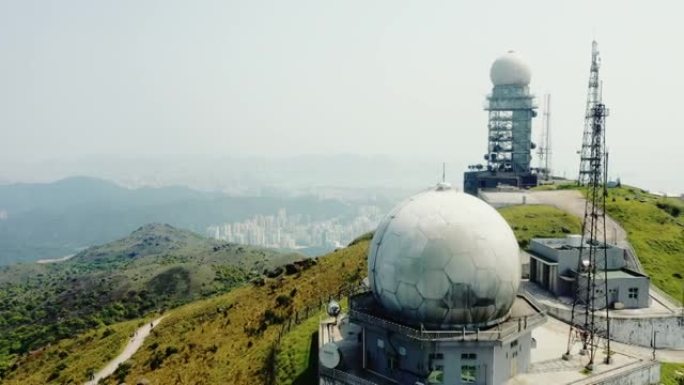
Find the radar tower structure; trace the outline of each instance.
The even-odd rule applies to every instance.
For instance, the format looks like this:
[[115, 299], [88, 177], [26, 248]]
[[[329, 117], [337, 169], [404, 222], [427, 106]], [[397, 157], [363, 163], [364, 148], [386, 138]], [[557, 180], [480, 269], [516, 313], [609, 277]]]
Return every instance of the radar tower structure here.
[[[563, 357], [569, 359], [572, 347], [578, 339], [583, 344], [579, 355], [588, 355], [589, 359], [585, 369], [593, 370], [600, 337], [606, 338], [606, 353], [604, 363], [611, 364], [609, 299], [608, 282], [608, 267], [605, 212], [608, 156], [605, 143], [605, 119], [609, 112], [601, 98], [601, 90], [596, 63], [598, 58], [597, 44], [594, 40], [592, 46], [592, 68], [590, 78], [590, 97], [593, 101], [587, 115], [587, 126], [589, 130], [584, 133], [582, 163], [585, 167], [580, 174], [580, 180], [584, 175], [587, 192], [582, 228], [582, 239], [580, 245], [574, 284], [574, 293], [567, 349]], [[596, 316], [603, 306], [606, 316], [602, 319]], [[599, 85], [592, 91], [594, 82]], [[586, 144], [587, 153], [583, 152]]]

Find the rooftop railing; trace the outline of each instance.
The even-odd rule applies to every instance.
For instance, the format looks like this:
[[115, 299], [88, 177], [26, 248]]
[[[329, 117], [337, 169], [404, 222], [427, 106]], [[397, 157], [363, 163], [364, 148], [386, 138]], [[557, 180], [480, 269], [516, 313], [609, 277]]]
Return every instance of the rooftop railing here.
[[510, 318], [506, 321], [484, 330], [477, 329], [473, 330], [462, 328], [458, 330], [429, 330], [422, 327], [418, 328], [412, 326], [400, 324], [375, 315], [372, 309], [363, 306], [359, 304], [359, 297], [364, 297], [370, 295], [369, 293], [363, 293], [356, 296], [358, 298], [352, 298], [349, 314], [351, 322], [360, 321], [367, 324], [378, 325], [384, 328], [404, 335], [417, 340], [429, 341], [434, 340], [479, 341], [494, 341], [504, 339], [510, 336], [536, 326], [544, 322], [545, 315], [540, 308], [536, 306], [536, 302], [530, 302], [526, 296], [522, 295], [533, 307], [537, 307], [538, 312], [534, 315], [515, 318]]

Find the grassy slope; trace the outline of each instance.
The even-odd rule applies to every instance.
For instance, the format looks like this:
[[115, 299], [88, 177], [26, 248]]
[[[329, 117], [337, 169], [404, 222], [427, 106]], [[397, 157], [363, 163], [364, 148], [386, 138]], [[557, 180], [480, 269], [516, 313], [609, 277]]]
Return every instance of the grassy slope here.
[[521, 247], [526, 248], [531, 238], [540, 237], [562, 237], [568, 233], [579, 234], [581, 231], [581, 220], [574, 216], [554, 207], [543, 205], [518, 205], [502, 208], [499, 211], [512, 228]]
[[[607, 201], [607, 212], [624, 227], [627, 232], [629, 240], [636, 252], [646, 272], [650, 276], [653, 283], [676, 299], [681, 300], [684, 292], [684, 203], [681, 199], [659, 197], [631, 187], [609, 189], [609, 195]], [[678, 209], [682, 213], [674, 217]]]
[[[680, 385], [682, 382], [677, 382], [677, 378], [684, 379], [684, 364], [666, 363], [661, 363], [661, 385]], [[678, 372], [682, 374], [678, 374]]]
[[[247, 284], [222, 295], [194, 302], [169, 311], [163, 322], [156, 328], [130, 362], [132, 366], [125, 382], [132, 383], [144, 377], [154, 384], [246, 384], [261, 383], [266, 358], [280, 327], [278, 317], [284, 317], [298, 309], [317, 303], [329, 293], [335, 293], [352, 282], [357, 282], [364, 275], [368, 240], [355, 245], [320, 258], [316, 264], [298, 274], [286, 275], [273, 279], [266, 279], [263, 286]], [[59, 343], [73, 347], [72, 360], [59, 378], [74, 378], [76, 382], [82, 381], [88, 368], [102, 366], [108, 357], [113, 357], [112, 351], [121, 349], [127, 340], [122, 337], [104, 345], [88, 336], [102, 334], [102, 328]], [[54, 354], [44, 354], [38, 357], [28, 356], [23, 359], [18, 369], [12, 372], [3, 384], [45, 385], [47, 377], [63, 360]], [[139, 321], [131, 321], [110, 326], [120, 336], [128, 336]], [[291, 303], [279, 306], [275, 303], [278, 296], [291, 297]], [[111, 378], [104, 383], [112, 384], [117, 383]], [[267, 315], [267, 309], [272, 309], [274, 313]], [[100, 360], [97, 366], [92, 359]]]
[[[311, 350], [311, 339], [316, 336], [320, 321], [322, 317], [326, 316], [325, 310], [321, 311], [310, 317], [305, 321], [295, 327], [289, 332], [285, 334], [281, 342], [280, 349], [276, 355], [277, 365], [276, 381], [280, 385], [291, 385], [298, 382], [303, 383], [311, 378], [305, 378], [305, 373], [309, 365]], [[318, 357], [313, 358], [317, 361]]]
[[230, 244], [205, 238], [190, 232], [176, 229], [167, 225], [147, 225], [135, 231], [128, 237], [105, 245], [89, 248], [66, 262], [46, 265], [26, 264], [0, 268], [0, 376], [19, 355], [101, 325], [142, 317], [150, 311], [176, 306], [197, 299], [225, 292], [246, 281], [266, 268], [292, 261], [302, 257], [294, 254], [282, 254], [268, 249]]
[[[145, 343], [144, 347], [132, 359], [132, 371], [126, 380], [134, 381], [142, 377], [147, 378], [153, 384], [165, 384], [178, 382], [185, 384], [249, 384], [262, 382], [264, 364], [279, 328], [277, 317], [285, 317], [296, 309], [318, 302], [322, 298], [343, 288], [351, 282], [358, 281], [364, 274], [368, 242], [364, 241], [355, 245], [320, 258], [317, 264], [298, 275], [287, 276], [281, 279], [267, 279], [264, 286], [245, 286], [218, 297], [200, 301], [173, 310]], [[292, 298], [292, 304], [279, 307], [274, 301], [279, 295]], [[164, 357], [160, 367], [152, 369], [151, 364], [156, 357]], [[179, 351], [165, 356], [170, 347]], [[273, 314], [268, 317], [268, 309], [273, 309]]]
[[81, 383], [87, 380], [88, 369], [96, 370], [104, 366], [107, 362], [118, 354], [128, 341], [130, 334], [146, 320], [133, 320], [109, 326], [91, 330], [72, 339], [63, 340], [40, 351], [25, 357], [17, 362], [18, 368], [10, 377], [3, 380], [2, 384], [11, 385], [46, 384], [49, 378], [54, 377], [51, 383]]

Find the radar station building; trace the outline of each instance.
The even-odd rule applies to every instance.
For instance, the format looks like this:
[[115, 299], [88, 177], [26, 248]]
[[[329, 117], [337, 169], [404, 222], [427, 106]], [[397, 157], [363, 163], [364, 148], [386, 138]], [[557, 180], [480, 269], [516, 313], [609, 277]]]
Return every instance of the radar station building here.
[[[577, 286], [576, 280], [579, 279], [580, 292], [587, 292], [586, 275], [586, 270], [592, 268], [579, 262], [580, 250], [584, 261], [589, 261], [589, 245], [585, 243], [582, 248], [582, 235], [569, 235], [564, 238], [554, 238], [532, 239], [529, 247], [530, 261], [530, 280], [559, 297], [574, 297]], [[647, 308], [649, 304], [649, 287], [650, 281], [648, 277], [627, 268], [625, 258], [626, 250], [616, 246], [603, 243], [598, 249], [596, 272], [595, 298], [597, 307], [601, 308], [605, 307], [605, 280], [607, 276], [608, 298], [608, 306], [617, 309], [624, 309]], [[603, 250], [605, 250], [607, 263], [603, 260]]]
[[516, 239], [510, 227], [497, 211], [478, 198], [456, 191], [445, 183], [401, 202], [379, 225], [371, 243], [368, 259], [368, 288], [350, 296], [348, 316], [334, 318], [322, 324], [320, 329], [319, 384], [334, 385], [359, 384], [397, 384], [401, 385], [432, 384], [502, 384], [529, 369], [532, 348], [536, 345], [530, 332], [546, 320], [544, 313], [532, 300], [518, 293], [521, 269]]
[[529, 67], [514, 51], [510, 51], [494, 61], [490, 71], [490, 77], [493, 84], [493, 90], [487, 97], [485, 109], [488, 113], [488, 147], [484, 157], [486, 165], [478, 164], [469, 166], [470, 171], [464, 173], [464, 192], [477, 196], [478, 189], [490, 189], [502, 186], [510, 186], [518, 188], [527, 188], [537, 185], [537, 176], [531, 168], [531, 151], [534, 146], [531, 139], [532, 118], [536, 116], [536, 107], [533, 96], [528, 89], [532, 74]]

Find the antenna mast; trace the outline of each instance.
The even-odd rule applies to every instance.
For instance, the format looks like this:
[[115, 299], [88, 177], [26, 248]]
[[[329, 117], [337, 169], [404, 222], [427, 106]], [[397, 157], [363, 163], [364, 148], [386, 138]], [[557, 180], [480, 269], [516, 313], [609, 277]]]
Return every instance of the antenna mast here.
[[[587, 105], [591, 107], [586, 116], [586, 129], [584, 134], [580, 182], [587, 187], [587, 197], [582, 228], [582, 239], [580, 245], [574, 284], [575, 292], [573, 300], [570, 328], [567, 350], [563, 358], [570, 358], [573, 340], [578, 339], [582, 342], [581, 355], [589, 355], [589, 360], [585, 369], [593, 370], [599, 339], [605, 337], [607, 348], [604, 363], [611, 363], [609, 298], [608, 285], [608, 271], [605, 211], [607, 176], [607, 155], [605, 143], [605, 119], [608, 114], [608, 110], [602, 101], [598, 76], [598, 55], [597, 44], [594, 40], [592, 44], [592, 65], [590, 77], [590, 99]], [[605, 307], [605, 319], [597, 318], [596, 313]]]
[[594, 39], [592, 43], [592, 59], [590, 69], [585, 116], [585, 122], [583, 134], [582, 145], [580, 152], [580, 164], [578, 180], [578, 185], [584, 186], [590, 183], [592, 149], [591, 150], [592, 140], [592, 126], [594, 118], [594, 109], [597, 104], [601, 103], [601, 85], [599, 79], [600, 58], [597, 43]]
[[550, 106], [551, 94], [544, 94], [544, 105], [543, 114], [542, 129], [537, 154], [539, 157], [539, 169], [541, 176], [544, 181], [548, 181], [552, 178], [551, 165], [551, 161], [550, 157], [551, 153], [550, 134]]

